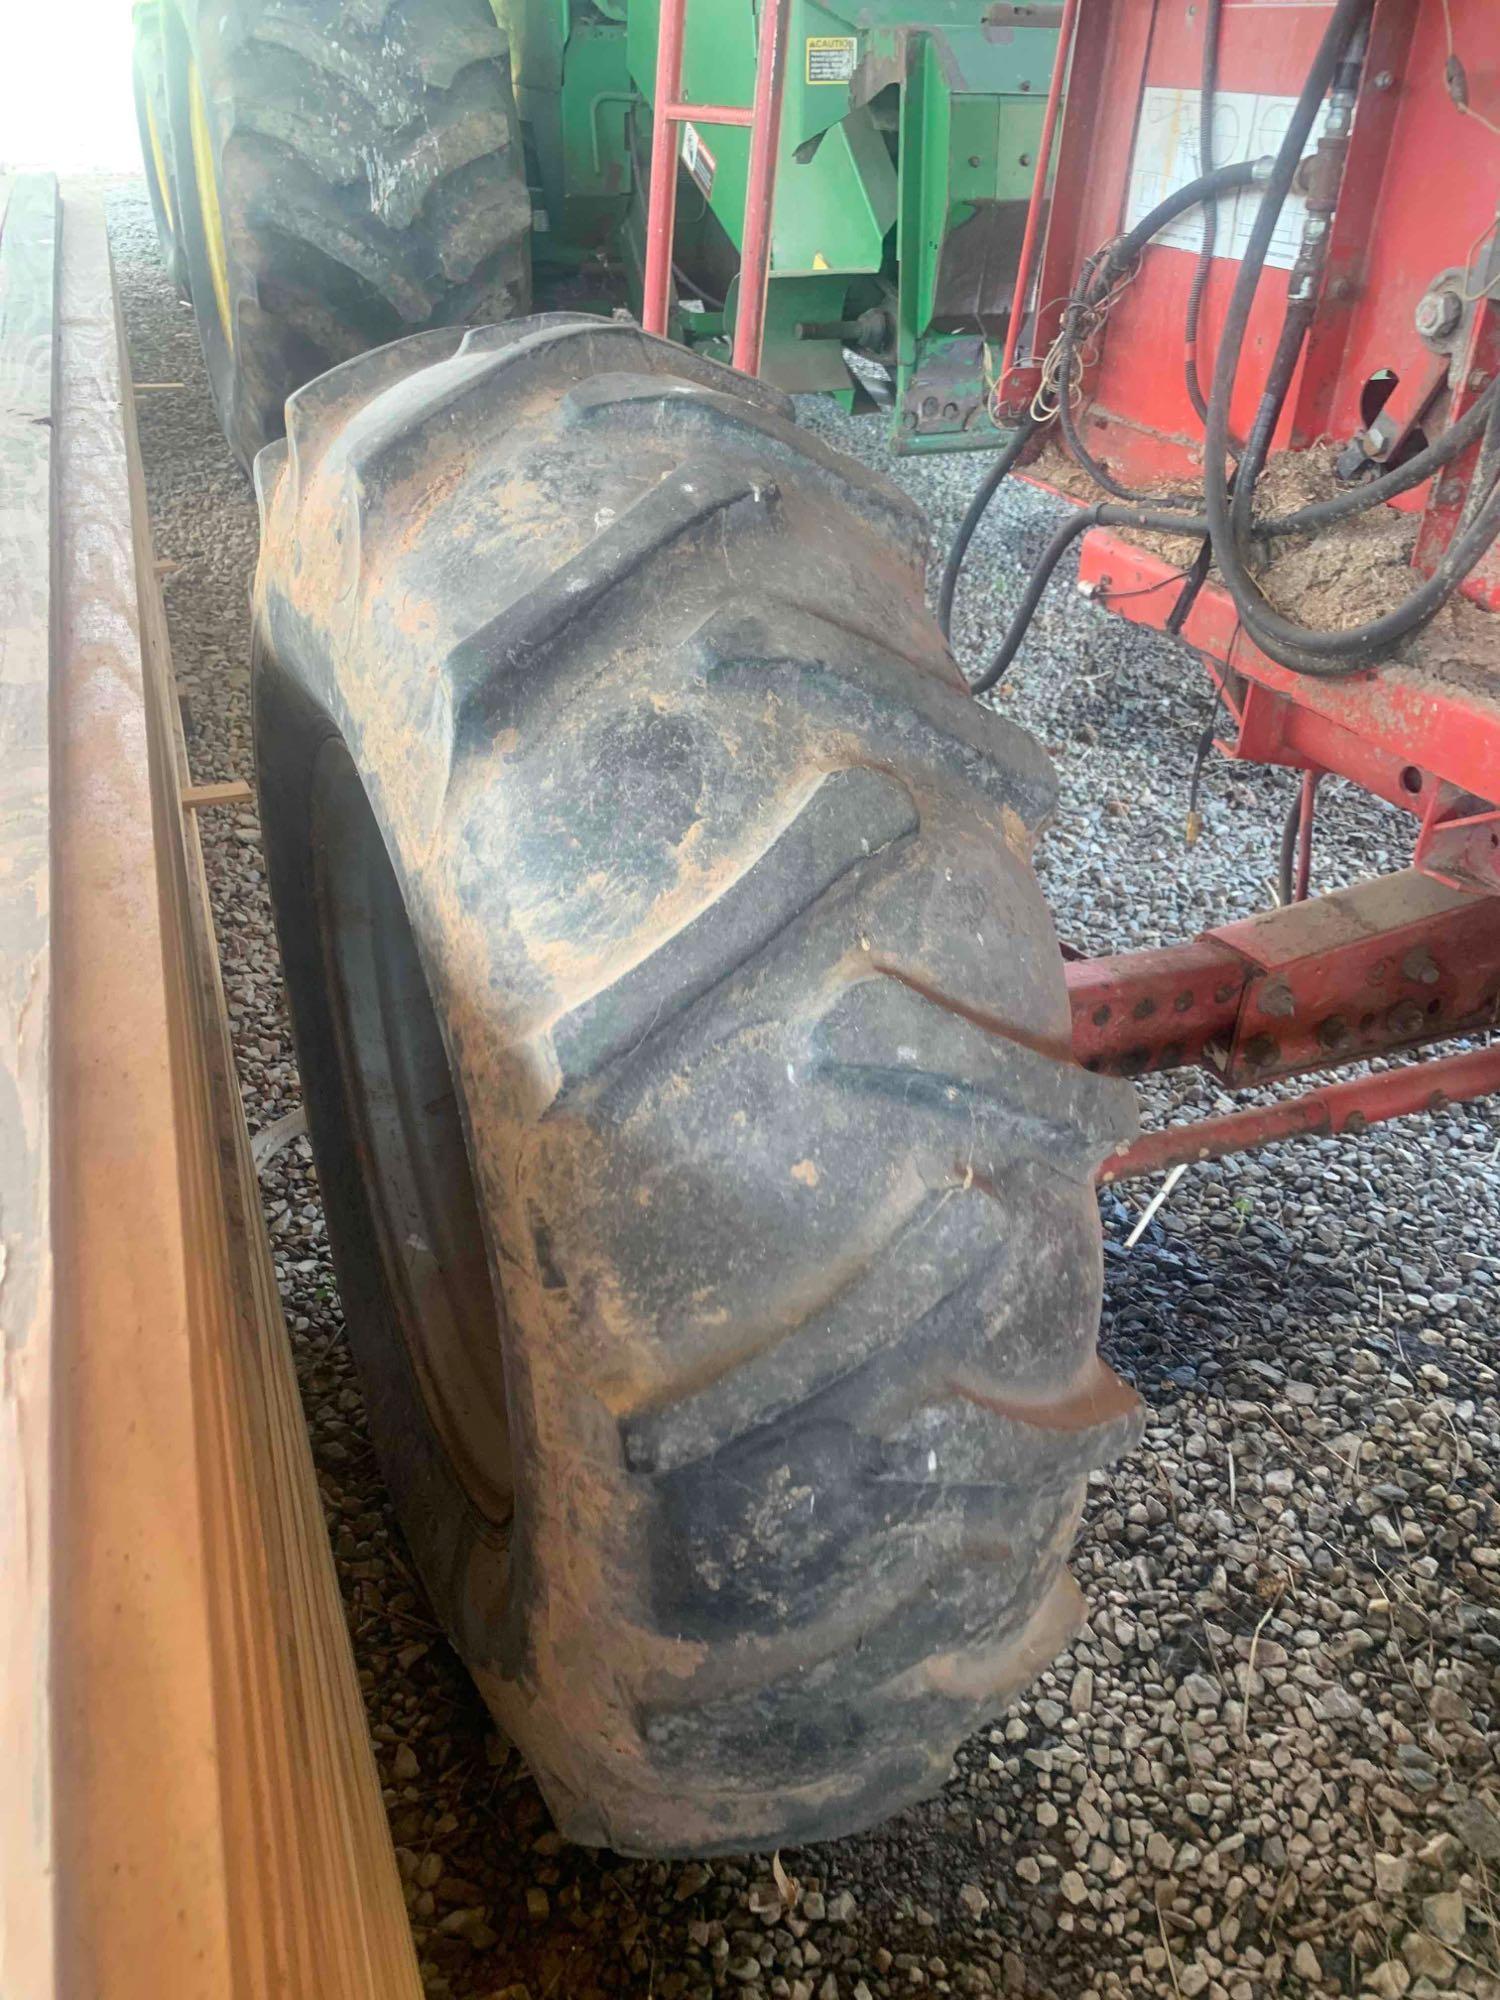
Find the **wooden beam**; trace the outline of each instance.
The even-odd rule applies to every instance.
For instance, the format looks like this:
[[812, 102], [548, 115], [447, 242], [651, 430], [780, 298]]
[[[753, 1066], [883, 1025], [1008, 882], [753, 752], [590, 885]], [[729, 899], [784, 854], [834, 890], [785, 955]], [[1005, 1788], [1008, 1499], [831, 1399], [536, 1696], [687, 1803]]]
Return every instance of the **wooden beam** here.
[[52, 1624], [52, 1452], [53, 1282], [50, 1051], [52, 986], [50, 666], [54, 610], [52, 520], [59, 225], [58, 190], [52, 176], [26, 176], [9, 183], [0, 230], [0, 1772], [0, 1993], [23, 2000], [53, 1991]]

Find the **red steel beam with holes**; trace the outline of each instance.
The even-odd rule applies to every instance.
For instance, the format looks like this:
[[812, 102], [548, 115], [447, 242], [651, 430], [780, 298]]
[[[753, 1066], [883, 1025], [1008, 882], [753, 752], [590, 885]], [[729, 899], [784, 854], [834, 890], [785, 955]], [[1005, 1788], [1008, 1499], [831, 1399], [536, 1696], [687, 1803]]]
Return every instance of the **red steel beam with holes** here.
[[1410, 869], [1217, 928], [1192, 943], [1066, 965], [1075, 1055], [1091, 1070], [1127, 1075], [1197, 1064], [1230, 1086], [1243, 1086], [1417, 1047], [1500, 1024], [1500, 898], [1466, 893]]
[[1073, 1021], [1073, 1050], [1078, 1061], [1091, 1070], [1128, 1075], [1205, 1063], [1209, 1045], [1229, 1045], [1252, 969], [1246, 959], [1209, 936], [1160, 949], [1075, 961], [1065, 967]]
[[1304, 1092], [1287, 1101], [1144, 1134], [1108, 1155], [1097, 1177], [1106, 1184], [1243, 1151], [1292, 1137], [1359, 1134], [1371, 1125], [1420, 1112], [1431, 1112], [1500, 1091], [1500, 1044], [1500, 1040], [1481, 1049], [1423, 1062]]

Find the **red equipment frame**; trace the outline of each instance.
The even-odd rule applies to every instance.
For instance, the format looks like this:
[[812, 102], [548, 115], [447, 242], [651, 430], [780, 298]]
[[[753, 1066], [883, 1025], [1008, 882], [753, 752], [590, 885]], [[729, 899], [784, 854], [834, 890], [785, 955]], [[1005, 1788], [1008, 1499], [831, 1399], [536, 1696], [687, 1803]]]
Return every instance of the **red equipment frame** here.
[[[1304, 774], [1296, 895], [1305, 899], [1315, 787], [1327, 772], [1350, 779], [1413, 816], [1416, 835], [1410, 872], [1214, 931], [1194, 944], [1070, 964], [1075, 1050], [1088, 1066], [1134, 1073], [1196, 1061], [1228, 1085], [1254, 1083], [1500, 1026], [1500, 641], [1433, 664], [1412, 657], [1332, 681], [1292, 673], [1247, 639], [1229, 593], [1213, 582], [1200, 592], [1181, 634], [1199, 652], [1224, 707], [1221, 753]], [[1500, 139], [1454, 103], [1443, 0], [1375, 0], [1363, 75], [1316, 317], [1275, 441], [1279, 451], [1360, 439], [1378, 461], [1424, 424], [1437, 433], [1467, 409], [1500, 367]], [[1022, 254], [1017, 310], [995, 391], [1001, 415], [1018, 419], [1040, 384], [1040, 366], [1083, 261], [1167, 190], [1196, 172], [1197, 105], [1207, 11], [1166, 0], [1095, 0], [1066, 13]], [[1193, 487], [1202, 476], [1202, 436], [1177, 365], [1197, 252], [1180, 240], [1151, 246], [1113, 308], [1080, 418], [1090, 450], [1131, 487]], [[1330, 1132], [1500, 1089], [1500, 1043], [1142, 1138], [1105, 1164], [1109, 1180], [1308, 1131]], [[1254, 144], [1236, 150], [1215, 130], [1217, 162], [1273, 151], [1328, 21], [1333, 0], [1230, 0], [1221, 15], [1218, 102]], [[1177, 597], [1178, 567], [1120, 532], [1096, 527], [1081, 543], [1080, 584], [1137, 623], [1164, 626]], [[1470, 100], [1500, 121], [1500, 12], [1487, 0], [1449, 0], [1454, 45], [1465, 62]], [[1478, 445], [1395, 504], [1420, 516], [1412, 565], [1429, 573], [1464, 508]], [[1287, 304], [1288, 268], [1266, 268], [1248, 326], [1230, 424], [1245, 435]], [[1235, 211], [1223, 205], [1200, 331], [1205, 379], [1238, 267]], [[1415, 306], [1441, 276], [1457, 272], [1464, 315], [1442, 351], [1416, 327]], [[1154, 121], [1176, 118], [1187, 127], [1191, 163], [1168, 183], [1146, 181]], [[1493, 549], [1463, 587], [1477, 606], [1500, 610], [1500, 557]]]
[[[1254, 1084], [1500, 1026], [1500, 657], [1389, 663], [1333, 681], [1294, 674], [1246, 639], [1230, 595], [1213, 583], [1200, 592], [1181, 635], [1200, 652], [1227, 715], [1222, 753], [1303, 773], [1294, 905], [1165, 950], [1074, 962], [1068, 968], [1075, 1050], [1086, 1066], [1132, 1074], [1197, 1061], [1227, 1084]], [[1313, 327], [1274, 444], [1280, 450], [1357, 437], [1379, 462], [1421, 427], [1452, 424], [1500, 369], [1500, 137], [1460, 111], [1451, 90], [1447, 22], [1469, 55], [1468, 89], [1491, 92], [1500, 117], [1500, 14], [1481, 0], [1374, 0], [1359, 99]], [[1147, 109], [1196, 102], [1207, 10], [1153, 0], [1065, 0], [1006, 343], [994, 397], [999, 415], [1019, 418], [1040, 384], [1040, 366], [1084, 257], [1125, 228]], [[759, 371], [790, 0], [762, 0], [753, 106], [685, 105], [680, 94], [686, 0], [663, 0], [656, 76], [643, 316], [648, 332], [667, 333], [680, 126], [687, 119], [752, 128], [734, 364]], [[1116, 304], [1089, 388], [1089, 447], [1131, 485], [1195, 483], [1203, 447], [1179, 372], [1160, 365], [1179, 346], [1196, 252], [1154, 243]], [[1145, 1136], [1111, 1155], [1100, 1175], [1110, 1181], [1307, 1132], [1336, 1132], [1500, 1090], [1500, 1041], [1482, 1049], [1314, 1089], [1280, 1102]], [[1231, 0], [1222, 10], [1218, 100], [1271, 152], [1324, 30], [1334, 0]], [[1329, 772], [1351, 779], [1416, 819], [1412, 870], [1334, 896], [1307, 900], [1316, 785]], [[1141, 624], [1164, 625], [1177, 571], [1123, 534], [1096, 527], [1081, 545], [1080, 580]], [[1455, 530], [1479, 458], [1477, 443], [1439, 478], [1394, 504], [1421, 513], [1412, 564], [1426, 574]], [[1267, 267], [1250, 318], [1230, 424], [1245, 433], [1287, 303], [1287, 269]], [[1445, 353], [1416, 328], [1414, 306], [1442, 275], [1457, 271], [1465, 314]], [[1211, 347], [1237, 274], [1232, 214], [1211, 267], [1199, 339]], [[1492, 551], [1463, 587], [1480, 606], [1500, 610], [1500, 556]], [[1474, 146], [1490, 148], [1488, 171], [1472, 171]]]
[[749, 375], [759, 374], [770, 263], [773, 196], [783, 102], [790, 0], [761, 0], [753, 105], [746, 107], [684, 103], [680, 95], [687, 0], [661, 0], [655, 85], [643, 293], [642, 324], [646, 332], [666, 336], [669, 327], [678, 168], [678, 130], [686, 122], [750, 128], [751, 136], [732, 360], [734, 367]]

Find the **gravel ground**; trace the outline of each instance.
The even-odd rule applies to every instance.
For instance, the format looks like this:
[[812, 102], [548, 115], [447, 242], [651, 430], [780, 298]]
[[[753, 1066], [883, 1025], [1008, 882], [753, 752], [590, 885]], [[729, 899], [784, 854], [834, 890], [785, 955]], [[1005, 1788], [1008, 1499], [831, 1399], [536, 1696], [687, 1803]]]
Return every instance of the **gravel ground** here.
[[[497, 1735], [433, 1622], [391, 1516], [362, 1422], [306, 1139], [285, 1148], [263, 1171], [265, 1206], [386, 1799], [429, 1993], [580, 2000], [737, 1994], [748, 2000], [879, 2000], [913, 1993], [1242, 2000], [1268, 1994], [1500, 1995], [1500, 1412], [1492, 1337], [1500, 1299], [1500, 1170], [1493, 1112], [1480, 1106], [1378, 1131], [1359, 1145], [1302, 1144], [1191, 1171], [1133, 1251], [1123, 1246], [1142, 1194], [1103, 1198], [1109, 1269], [1103, 1346], [1151, 1410], [1144, 1447], [1094, 1486], [1074, 1567], [1091, 1606], [1086, 1633], [1023, 1700], [964, 1745], [944, 1796], [862, 1837], [764, 1862], [656, 1865], [563, 1848], [516, 1754]], [[1060, 578], [1002, 695], [1056, 755], [1063, 803], [1041, 861], [1063, 936], [1095, 950], [1156, 944], [1266, 903], [1288, 776], [1210, 766], [1203, 840], [1183, 845], [1191, 744], [1208, 715], [1204, 680], [1186, 655], [1086, 603]], [[213, 421], [190, 316], [159, 273], [144, 196], [132, 186], [113, 195], [114, 239], [137, 378], [146, 476], [196, 777], [249, 775], [246, 594], [255, 552], [255, 508]], [[245, 1104], [255, 1132], [299, 1102], [253, 811], [206, 814], [204, 829]], [[956, 635], [963, 657], [981, 657], [1055, 513], [1021, 488], [1000, 501], [975, 545]], [[1328, 786], [1316, 872], [1323, 887], [1405, 859], [1405, 825], [1368, 801]], [[954, 457], [888, 466], [949, 534], [980, 470], [978, 460]], [[815, 404], [808, 421], [862, 458], [886, 464], [881, 425]], [[1147, 1116], [1212, 1109], [1213, 1084], [1191, 1075], [1151, 1083]]]

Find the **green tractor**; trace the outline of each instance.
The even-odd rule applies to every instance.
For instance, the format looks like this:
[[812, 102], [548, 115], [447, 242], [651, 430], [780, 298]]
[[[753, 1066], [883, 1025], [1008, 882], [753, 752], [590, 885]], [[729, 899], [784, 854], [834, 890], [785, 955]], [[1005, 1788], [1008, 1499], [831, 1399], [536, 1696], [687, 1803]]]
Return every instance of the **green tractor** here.
[[[405, 6], [200, 5], [144, 0], [137, 7], [137, 93], [146, 165], [165, 253], [194, 300], [225, 428], [244, 462], [280, 431], [285, 397], [334, 362], [422, 327], [502, 320], [537, 304], [640, 309], [658, 11], [645, 1], [409, 0]], [[783, 103], [762, 376], [788, 391], [829, 391], [849, 402], [869, 392], [845, 357], [864, 354], [893, 381], [893, 440], [903, 451], [996, 444], [990, 393], [1006, 326], [1062, 9], [964, 0], [886, 0], [842, 14], [813, 0], [793, 0]], [[713, 358], [727, 359], [736, 310], [750, 132], [688, 124], [683, 129], [672, 335]], [[687, 8], [682, 82], [690, 103], [751, 104], [758, 20], [752, 6], [700, 0]]]
[[[762, 380], [728, 369], [748, 133], [683, 129], [674, 341], [645, 334], [627, 312], [640, 287], [656, 21], [646, 0], [521, 0], [503, 25], [482, 0], [156, 0], [139, 12], [142, 125], [164, 248], [191, 294], [225, 431], [257, 480], [263, 539], [254, 602], [253, 689], [261, 818], [306, 1103], [348, 1328], [388, 1482], [433, 1601], [497, 1718], [526, 1754], [566, 1835], [639, 1853], [737, 1852], [841, 1834], [940, 1788], [963, 1736], [999, 1710], [1077, 1629], [1082, 1601], [1065, 1568], [1088, 1477], [1136, 1435], [1139, 1404], [1095, 1352], [1102, 1268], [1095, 1167], [1134, 1128], [1133, 1090], [1074, 1062], [1063, 960], [1029, 857], [1055, 788], [1041, 747], [972, 697], [924, 598], [927, 527], [907, 497], [796, 425], [787, 389], [857, 393], [845, 355], [860, 348], [894, 370], [896, 439], [909, 448], [991, 442], [987, 352], [1001, 337], [1059, 10], [943, 0], [842, 15], [794, 0]], [[692, 0], [683, 79], [688, 99], [750, 103], [756, 21], [745, 0]]]

